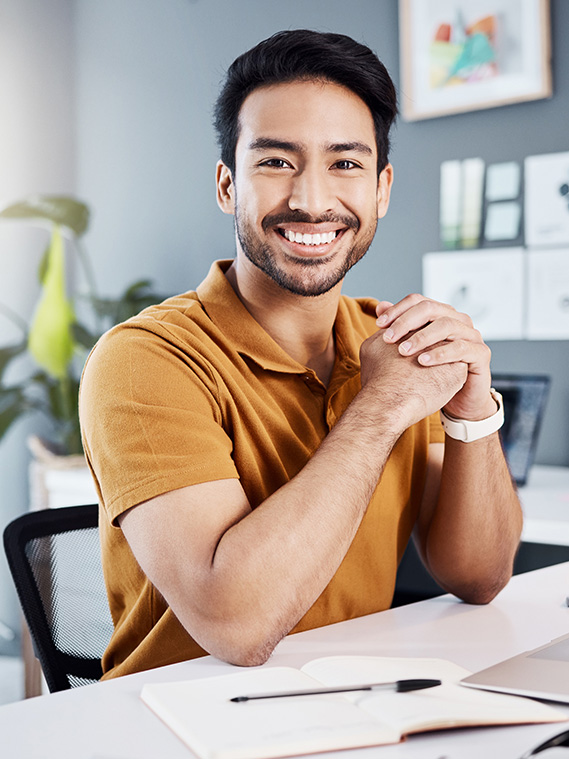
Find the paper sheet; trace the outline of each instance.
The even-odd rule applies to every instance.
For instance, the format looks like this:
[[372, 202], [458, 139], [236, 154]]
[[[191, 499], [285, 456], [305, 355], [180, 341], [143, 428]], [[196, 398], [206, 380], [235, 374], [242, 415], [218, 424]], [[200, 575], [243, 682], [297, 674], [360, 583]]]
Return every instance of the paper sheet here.
[[525, 161], [525, 242], [528, 247], [555, 246], [569, 245], [569, 152], [527, 157]]
[[538, 340], [548, 340], [569, 339], [569, 247], [560, 249], [528, 251], [528, 310], [527, 335], [529, 339]]
[[458, 252], [427, 253], [423, 259], [423, 291], [426, 296], [451, 305], [459, 311], [469, 315], [485, 340], [505, 340], [522, 339], [524, 335], [524, 258], [522, 248], [504, 248]]

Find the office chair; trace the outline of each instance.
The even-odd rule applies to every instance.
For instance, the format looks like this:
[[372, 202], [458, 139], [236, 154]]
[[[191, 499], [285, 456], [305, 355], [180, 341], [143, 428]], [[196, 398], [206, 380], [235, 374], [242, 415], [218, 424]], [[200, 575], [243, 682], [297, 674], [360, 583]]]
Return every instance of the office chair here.
[[49, 690], [53, 692], [96, 682], [102, 675], [101, 658], [113, 631], [101, 566], [98, 524], [98, 508], [95, 504], [42, 510], [26, 513], [8, 524], [4, 532], [4, 545], [8, 563], [31, 636], [36, 656], [40, 662]]

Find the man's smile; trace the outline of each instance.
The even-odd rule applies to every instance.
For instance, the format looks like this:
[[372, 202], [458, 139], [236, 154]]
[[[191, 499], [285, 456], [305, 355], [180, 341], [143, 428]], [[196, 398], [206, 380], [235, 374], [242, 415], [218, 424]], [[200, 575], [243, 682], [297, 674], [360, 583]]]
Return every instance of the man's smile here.
[[311, 246], [331, 243], [338, 236], [338, 231], [333, 231], [326, 233], [319, 233], [313, 234], [297, 232], [290, 230], [278, 229], [277, 231], [284, 237], [291, 242]]
[[295, 223], [272, 228], [285, 241], [284, 245], [297, 255], [315, 257], [322, 257], [330, 255], [336, 248], [335, 243], [340, 240], [347, 228], [328, 223], [319, 225]]
[[329, 223], [313, 224], [294, 223], [276, 227], [275, 231], [283, 238], [296, 246], [301, 246], [313, 249], [311, 252], [316, 252], [315, 248], [319, 248], [327, 247], [341, 236], [345, 230], [345, 227], [340, 227]]

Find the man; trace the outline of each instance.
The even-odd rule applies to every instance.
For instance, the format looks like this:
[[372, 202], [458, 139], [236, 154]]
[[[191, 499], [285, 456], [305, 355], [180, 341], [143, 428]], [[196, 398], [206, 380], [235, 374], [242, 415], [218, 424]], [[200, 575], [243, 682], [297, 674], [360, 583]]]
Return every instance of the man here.
[[[210, 653], [238, 665], [263, 663], [286, 633], [386, 609], [391, 605], [397, 566], [411, 533], [430, 572], [443, 587], [471, 603], [488, 603], [509, 579], [521, 529], [521, 514], [496, 431], [500, 425], [499, 399], [491, 393], [490, 353], [469, 318], [444, 305], [413, 294], [396, 303], [349, 299], [340, 294], [344, 274], [364, 255], [388, 206], [394, 170], [388, 162], [388, 132], [396, 113], [395, 89], [384, 67], [369, 49], [344, 36], [298, 30], [275, 35], [234, 61], [217, 104], [216, 121], [223, 156], [217, 167], [217, 196], [222, 212], [235, 215], [236, 259], [217, 263], [196, 291], [170, 299], [109, 332], [99, 343], [86, 365], [80, 398], [85, 448], [100, 494], [103, 559], [116, 631], [102, 663], [109, 677]], [[474, 442], [456, 440], [455, 428], [467, 428]], [[442, 431], [438, 410], [443, 409], [449, 434]]]

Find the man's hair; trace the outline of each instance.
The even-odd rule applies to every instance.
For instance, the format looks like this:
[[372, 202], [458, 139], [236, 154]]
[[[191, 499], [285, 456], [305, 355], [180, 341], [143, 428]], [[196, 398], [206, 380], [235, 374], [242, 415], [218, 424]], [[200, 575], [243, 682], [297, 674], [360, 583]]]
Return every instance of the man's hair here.
[[370, 110], [373, 118], [378, 155], [378, 175], [388, 162], [390, 128], [397, 114], [397, 98], [394, 85], [385, 67], [370, 49], [345, 35], [304, 30], [280, 31], [238, 57], [229, 67], [225, 82], [215, 105], [214, 120], [223, 163], [235, 174], [235, 147], [239, 136], [239, 117], [241, 106], [248, 95], [259, 87], [301, 80], [329, 81], [348, 88], [362, 99]]

